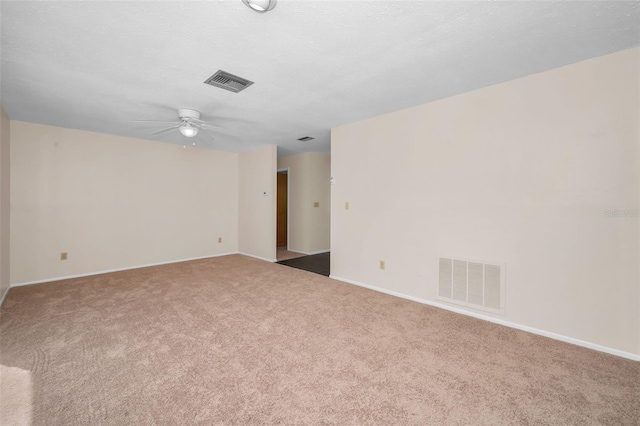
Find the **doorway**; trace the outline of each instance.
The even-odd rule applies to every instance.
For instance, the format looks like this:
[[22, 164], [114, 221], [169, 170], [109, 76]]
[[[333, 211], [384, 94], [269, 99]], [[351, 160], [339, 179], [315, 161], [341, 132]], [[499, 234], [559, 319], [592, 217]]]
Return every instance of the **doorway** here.
[[276, 255], [277, 261], [283, 261], [303, 256], [305, 254], [289, 251], [290, 227], [290, 181], [289, 168], [277, 169], [277, 185], [276, 240]]
[[288, 169], [281, 171], [279, 170], [277, 174], [277, 248], [288, 248]]

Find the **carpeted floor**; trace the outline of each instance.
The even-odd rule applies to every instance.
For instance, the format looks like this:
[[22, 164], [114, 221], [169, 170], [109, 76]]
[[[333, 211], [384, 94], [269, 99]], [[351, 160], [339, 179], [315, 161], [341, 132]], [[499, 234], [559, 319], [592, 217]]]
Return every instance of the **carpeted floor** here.
[[640, 363], [615, 357], [364, 289], [300, 270], [234, 255], [11, 289], [0, 316], [0, 362], [13, 373], [11, 379], [1, 378], [2, 395], [13, 394], [25, 406], [16, 408], [16, 402], [1, 405], [2, 419], [17, 415], [30, 416], [35, 425], [265, 424], [564, 425], [638, 425]]

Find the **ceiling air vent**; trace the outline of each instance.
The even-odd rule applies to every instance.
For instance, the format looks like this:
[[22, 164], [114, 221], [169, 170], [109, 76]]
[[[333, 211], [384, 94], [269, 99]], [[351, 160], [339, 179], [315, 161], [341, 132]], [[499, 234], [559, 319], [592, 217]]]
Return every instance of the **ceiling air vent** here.
[[221, 70], [219, 70], [203, 83], [231, 91], [235, 93], [242, 91], [254, 83], [246, 79], [242, 78]]
[[315, 139], [312, 137], [307, 136], [297, 139], [299, 141], [305, 142]]

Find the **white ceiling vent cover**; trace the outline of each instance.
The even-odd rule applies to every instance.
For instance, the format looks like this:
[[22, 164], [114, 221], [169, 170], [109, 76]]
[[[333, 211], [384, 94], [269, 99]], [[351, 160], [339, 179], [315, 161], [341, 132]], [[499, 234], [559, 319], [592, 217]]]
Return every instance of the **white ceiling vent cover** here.
[[245, 89], [254, 83], [254, 82], [248, 80], [243, 78], [221, 70], [220, 69], [203, 83], [217, 87], [237, 93]]
[[448, 302], [503, 315], [505, 314], [505, 265], [500, 263], [460, 259], [451, 257], [438, 257], [438, 294], [437, 299]]

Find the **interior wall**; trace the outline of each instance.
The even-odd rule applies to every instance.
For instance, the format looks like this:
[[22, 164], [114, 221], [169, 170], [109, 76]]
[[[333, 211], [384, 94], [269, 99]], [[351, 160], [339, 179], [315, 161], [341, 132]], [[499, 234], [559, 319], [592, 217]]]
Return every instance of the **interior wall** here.
[[1, 104], [0, 107], [0, 298], [2, 298], [9, 286], [10, 282], [10, 120]]
[[[11, 282], [15, 284], [135, 266], [237, 252], [238, 206], [238, 154], [186, 147], [176, 145], [22, 122], [11, 121], [11, 198], [12, 210], [11, 233]], [[60, 260], [61, 252], [68, 252], [68, 260]]]
[[[305, 153], [278, 158], [278, 170], [289, 168], [289, 250], [310, 254], [330, 250], [330, 195], [331, 157], [325, 154], [317, 153]], [[314, 203], [318, 203], [317, 208]]]
[[239, 154], [239, 212], [238, 233], [239, 237], [238, 244], [240, 253], [271, 261], [276, 261], [276, 191], [277, 147], [273, 145], [268, 145]]
[[[331, 233], [332, 275], [429, 301], [436, 302], [437, 255], [443, 255], [506, 263], [506, 315], [499, 319], [633, 354], [640, 354], [639, 199], [640, 164], [639, 49], [635, 48], [333, 129], [332, 134], [332, 225]], [[379, 260], [386, 260], [386, 270], [379, 270]]]

